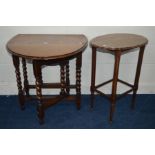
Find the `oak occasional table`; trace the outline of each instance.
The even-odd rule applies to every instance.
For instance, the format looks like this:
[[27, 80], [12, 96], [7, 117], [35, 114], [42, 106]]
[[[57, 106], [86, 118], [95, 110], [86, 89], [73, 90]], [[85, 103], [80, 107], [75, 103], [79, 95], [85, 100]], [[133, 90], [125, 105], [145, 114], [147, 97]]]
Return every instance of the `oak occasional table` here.
[[[110, 113], [110, 122], [112, 122], [113, 115], [115, 107], [116, 99], [120, 99], [123, 96], [131, 92], [133, 92], [132, 102], [132, 106], [130, 107], [134, 108], [135, 103], [135, 99], [138, 88], [139, 79], [141, 70], [141, 68], [143, 57], [145, 46], [148, 42], [147, 38], [144, 37], [139, 35], [133, 34], [119, 33], [115, 33], [117, 34], [109, 34], [101, 36], [99, 36], [91, 40], [92, 54], [92, 66], [91, 85], [90, 89], [91, 91], [91, 108], [93, 108], [94, 96], [95, 92], [105, 97], [110, 100], [111, 104]], [[115, 60], [114, 67], [113, 78], [109, 80], [98, 85], [95, 85], [96, 71], [96, 57], [97, 51], [98, 49], [102, 51], [103, 52], [108, 52], [112, 54], [114, 54]], [[122, 54], [125, 54], [132, 49], [136, 49], [134, 48], [138, 48], [140, 49], [139, 54], [136, 72], [135, 81], [134, 79], [134, 84], [130, 84], [118, 78], [119, 70], [120, 59]], [[120, 95], [117, 95], [117, 82], [119, 82], [128, 86], [132, 88]], [[97, 89], [109, 83], [112, 82], [112, 91], [110, 96]], [[128, 74], [128, 73], [129, 72], [125, 73]]]
[[[85, 49], [87, 45], [87, 38], [83, 35], [74, 35], [40, 34], [19, 34], [11, 39], [7, 44], [7, 50], [12, 54], [13, 62], [15, 68], [18, 90], [19, 101], [21, 109], [24, 109], [25, 99], [33, 99], [33, 96], [29, 94], [29, 89], [36, 89], [36, 99], [38, 100], [37, 109], [40, 124], [44, 122], [44, 110], [50, 106], [65, 98], [70, 99], [76, 99], [77, 108], [80, 109], [81, 95], [81, 75], [82, 57], [82, 53]], [[60, 65], [60, 83], [44, 83], [42, 79], [42, 66], [52, 66], [55, 65]], [[76, 83], [73, 85], [70, 84], [69, 73], [69, 61], [76, 58]], [[27, 70], [26, 61], [27, 59], [32, 61], [34, 75], [36, 80], [36, 84], [29, 84]], [[60, 94], [55, 97], [51, 96], [51, 98], [42, 95], [42, 88], [50, 88], [61, 89]], [[23, 88], [21, 79], [20, 66], [20, 58], [22, 61], [23, 72], [24, 82], [24, 88]], [[72, 96], [70, 94], [70, 88], [76, 89], [76, 95]]]

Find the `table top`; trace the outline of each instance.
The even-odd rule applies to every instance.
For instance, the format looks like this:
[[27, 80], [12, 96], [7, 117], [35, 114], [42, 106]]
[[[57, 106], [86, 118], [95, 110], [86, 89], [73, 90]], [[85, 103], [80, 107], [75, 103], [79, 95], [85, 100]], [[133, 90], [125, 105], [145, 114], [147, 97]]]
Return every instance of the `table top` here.
[[7, 43], [7, 47], [8, 51], [9, 52], [14, 55], [26, 58], [35, 59], [47, 60], [50, 59], [64, 58], [67, 57], [72, 56], [81, 52], [86, 48], [87, 44], [87, 39], [84, 35], [64, 34], [63, 35], [59, 34], [19, 34], [14, 37]]
[[146, 38], [143, 36], [134, 34], [120, 33], [113, 33], [115, 34], [110, 34], [99, 36], [93, 39], [92, 39], [90, 43], [92, 47], [101, 48], [112, 51], [122, 50], [122, 51], [131, 49], [139, 47], [141, 47], [147, 44], [148, 42], [147, 38]]

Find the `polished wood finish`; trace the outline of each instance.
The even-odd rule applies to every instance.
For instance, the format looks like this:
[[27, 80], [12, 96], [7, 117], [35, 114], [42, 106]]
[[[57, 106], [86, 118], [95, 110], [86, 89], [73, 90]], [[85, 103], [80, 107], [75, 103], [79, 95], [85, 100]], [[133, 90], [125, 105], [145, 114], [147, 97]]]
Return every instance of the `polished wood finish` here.
[[148, 42], [147, 38], [146, 38], [143, 36], [134, 34], [122, 33], [117, 33], [113, 34], [109, 34], [101, 36], [95, 37], [97, 38], [92, 39], [91, 44], [94, 47], [104, 49], [111, 51], [115, 51], [113, 52], [119, 51], [119, 50], [123, 52], [123, 51], [128, 50], [135, 48], [138, 48], [146, 45]]
[[[133, 109], [135, 106], [135, 102], [136, 94], [138, 89], [138, 85], [140, 76], [141, 69], [143, 57], [145, 47], [148, 42], [148, 40], [144, 37], [139, 35], [122, 33], [123, 34], [117, 33], [119, 34], [110, 34], [97, 37], [93, 39], [90, 43], [92, 47], [92, 66], [91, 85], [90, 89], [91, 91], [91, 108], [93, 108], [94, 98], [94, 94], [95, 92], [105, 97], [109, 100], [111, 104], [110, 111], [110, 122], [112, 122], [113, 117], [115, 109], [116, 101], [116, 100], [121, 98], [131, 92], [133, 92], [132, 103], [131, 105]], [[115, 58], [114, 69], [113, 78], [96, 86], [95, 87], [96, 69], [96, 56], [98, 48], [104, 52], [108, 52], [113, 54]], [[140, 50], [138, 60], [136, 73], [135, 80], [133, 85], [126, 82], [118, 78], [119, 72], [119, 67], [121, 55], [124, 53], [125, 54], [129, 51], [135, 48], [140, 48]], [[97, 89], [109, 83], [112, 82], [112, 91], [110, 96], [105, 94], [99, 90]], [[117, 83], [119, 82], [126, 85], [130, 87], [131, 88], [127, 91], [119, 95], [117, 95]]]
[[[83, 35], [54, 35], [36, 34], [30, 35], [32, 34], [22, 34], [14, 37], [9, 41], [7, 45], [7, 49], [12, 55], [16, 73], [18, 90], [20, 106], [23, 110], [25, 100], [34, 99], [38, 101], [37, 108], [38, 117], [40, 124], [44, 123], [45, 110], [49, 107], [64, 99], [72, 100], [76, 100], [77, 109], [80, 109], [81, 103], [81, 75], [82, 57], [82, 53], [87, 46], [87, 38]], [[60, 83], [44, 83], [42, 79], [42, 66], [54, 66], [59, 64], [60, 68]], [[76, 58], [76, 84], [70, 84], [69, 74], [69, 61]], [[32, 60], [34, 76], [36, 80], [35, 84], [29, 84], [27, 68], [26, 63], [26, 59]], [[60, 89], [60, 95], [53, 97], [47, 97], [44, 95], [42, 95], [42, 88], [47, 89]], [[20, 61], [20, 56], [22, 59], [23, 72], [24, 82], [24, 89], [22, 89], [22, 85], [19, 67]], [[32, 96], [28, 93], [30, 89], [36, 89], [36, 96]], [[70, 93], [70, 89], [76, 89], [76, 95], [71, 97]]]
[[46, 60], [66, 58], [73, 56], [84, 50], [87, 45], [87, 38], [83, 35], [71, 35], [63, 34], [65, 35], [59, 34], [19, 34], [12, 38], [7, 44], [7, 48], [10, 53], [17, 56], [27, 58], [33, 59]]

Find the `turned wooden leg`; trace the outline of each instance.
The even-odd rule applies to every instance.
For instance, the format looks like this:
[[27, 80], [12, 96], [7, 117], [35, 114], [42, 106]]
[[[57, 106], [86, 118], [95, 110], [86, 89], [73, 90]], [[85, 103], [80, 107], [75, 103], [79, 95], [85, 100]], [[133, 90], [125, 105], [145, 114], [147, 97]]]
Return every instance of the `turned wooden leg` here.
[[38, 102], [37, 108], [38, 116], [40, 124], [43, 124], [44, 122], [44, 110], [42, 98], [42, 88], [41, 90], [42, 83], [41, 66], [39, 62], [37, 61], [33, 61], [34, 74], [36, 79], [36, 91]]
[[69, 71], [69, 60], [66, 65], [66, 90], [68, 96], [70, 93], [70, 84]]
[[60, 64], [60, 76], [61, 80], [60, 78], [61, 82], [61, 90], [60, 95], [62, 95], [66, 94], [65, 91], [65, 65], [64, 64]]
[[27, 97], [28, 95], [29, 97], [29, 85], [27, 73], [26, 61], [23, 57], [22, 60], [23, 70], [24, 84], [24, 89]]
[[92, 65], [91, 80], [91, 85], [90, 89], [91, 93], [91, 102], [90, 107], [92, 110], [94, 103], [94, 99], [95, 85], [96, 71], [96, 48], [93, 47], [92, 50]]
[[77, 108], [79, 111], [81, 104], [81, 74], [82, 60], [82, 54], [78, 55], [78, 56], [76, 60], [76, 93], [77, 99], [76, 100]]
[[[34, 76], [35, 78], [35, 74], [36, 70], [35, 72], [36, 68], [34, 64], [34, 62], [37, 63], [35, 61], [31, 62], [33, 63], [33, 70]], [[42, 73], [40, 76], [41, 84], [43, 84]]]
[[145, 47], [146, 46], [144, 46], [140, 48], [138, 60], [137, 66], [135, 79], [134, 84], [133, 92], [132, 101], [131, 108], [134, 109], [135, 105], [135, 100], [138, 88], [139, 81], [141, 69], [143, 58]]
[[121, 54], [121, 51], [116, 51], [115, 54], [115, 58], [114, 69], [113, 78], [112, 89], [111, 102], [110, 117], [110, 122], [112, 122], [113, 116], [115, 109], [116, 99], [117, 93], [116, 95], [117, 91], [117, 84], [119, 71], [119, 67]]
[[19, 69], [20, 64], [19, 57], [13, 55], [12, 58], [13, 58], [13, 62], [15, 69], [17, 84], [18, 90], [18, 94], [20, 106], [20, 107], [23, 111], [25, 107], [24, 104], [25, 100], [22, 88], [22, 85], [20, 73], [20, 67]]

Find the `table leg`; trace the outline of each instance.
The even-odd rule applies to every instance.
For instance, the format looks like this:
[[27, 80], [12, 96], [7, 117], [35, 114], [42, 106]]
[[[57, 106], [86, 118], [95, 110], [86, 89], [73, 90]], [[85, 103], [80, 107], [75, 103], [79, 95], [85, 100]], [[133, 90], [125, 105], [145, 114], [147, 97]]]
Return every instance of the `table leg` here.
[[60, 94], [63, 95], [65, 94], [65, 65], [64, 64], [60, 64], [60, 70], [61, 76], [60, 74], [61, 82], [61, 90]]
[[138, 60], [137, 66], [135, 79], [134, 84], [133, 92], [132, 101], [131, 108], [134, 109], [135, 105], [135, 100], [138, 88], [139, 81], [141, 69], [143, 58], [145, 47], [146, 46], [144, 46], [140, 48]]
[[115, 60], [114, 69], [113, 78], [112, 89], [111, 102], [110, 117], [110, 122], [112, 122], [113, 116], [115, 109], [116, 99], [117, 93], [116, 95], [117, 91], [117, 84], [119, 71], [119, 67], [121, 54], [121, 51], [116, 51], [115, 54]]
[[39, 62], [35, 61], [33, 61], [33, 65], [34, 73], [36, 80], [36, 91], [38, 102], [37, 108], [38, 116], [40, 124], [43, 124], [44, 122], [44, 110], [42, 98], [42, 88], [41, 90], [42, 82], [42, 77], [41, 68], [41, 64]]
[[66, 65], [66, 91], [68, 96], [70, 93], [70, 86], [69, 88], [70, 84], [69, 71], [69, 60]]
[[81, 74], [82, 60], [82, 54], [78, 55], [78, 57], [76, 59], [76, 97], [77, 99], [76, 98], [77, 109], [80, 109], [81, 103]]
[[20, 64], [19, 57], [13, 55], [12, 58], [13, 58], [13, 62], [15, 69], [17, 84], [18, 90], [18, 94], [20, 106], [23, 111], [25, 107], [24, 104], [25, 100], [22, 88], [22, 82], [21, 81], [20, 68], [19, 69]]
[[29, 85], [27, 73], [27, 69], [26, 62], [25, 58], [22, 58], [23, 71], [24, 83], [24, 89], [27, 97], [28, 95], [29, 97]]
[[96, 48], [94, 47], [92, 47], [92, 65], [91, 80], [91, 85], [90, 89], [91, 93], [91, 103], [90, 107], [92, 110], [94, 103], [94, 99], [95, 85], [96, 71], [96, 53], [97, 55]]

